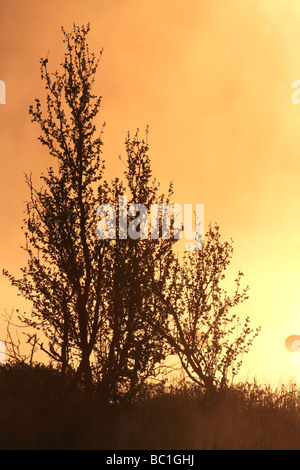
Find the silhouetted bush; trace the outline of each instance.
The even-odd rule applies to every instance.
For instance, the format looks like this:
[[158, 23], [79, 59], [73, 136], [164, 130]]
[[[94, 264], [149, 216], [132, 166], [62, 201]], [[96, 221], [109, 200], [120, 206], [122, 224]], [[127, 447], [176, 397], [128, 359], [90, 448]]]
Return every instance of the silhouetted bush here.
[[300, 449], [299, 388], [294, 384], [273, 388], [255, 383], [240, 383], [219, 395], [214, 403], [208, 401], [205, 393], [198, 387], [183, 382], [169, 386], [163, 382], [145, 387], [135, 401], [126, 401], [104, 406], [94, 398], [87, 400], [84, 390], [78, 388], [66, 397], [61, 392], [60, 376], [57, 370], [41, 364], [31, 366], [24, 364], [0, 366], [0, 449], [100, 449], [113, 450], [128, 449], [133, 450], [148, 449], [152, 450], [175, 449]]

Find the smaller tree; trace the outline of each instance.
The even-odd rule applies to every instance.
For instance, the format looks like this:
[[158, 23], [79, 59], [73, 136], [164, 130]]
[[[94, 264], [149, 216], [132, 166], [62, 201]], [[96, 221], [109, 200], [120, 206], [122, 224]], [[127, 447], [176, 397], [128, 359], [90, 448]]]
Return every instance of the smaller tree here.
[[[141, 224], [142, 216], [140, 204], [150, 212], [152, 204], [164, 204], [169, 205], [173, 192], [171, 183], [165, 196], [160, 190], [159, 184], [152, 175], [147, 134], [146, 140], [139, 137], [139, 131], [132, 137], [128, 134], [125, 142], [126, 152], [124, 179], [116, 178], [109, 183], [102, 184], [98, 189], [99, 203], [108, 204], [116, 208], [115, 238], [98, 241], [106, 246], [105, 271], [108, 281], [102, 297], [102, 302], [106, 309], [106, 328], [101, 329], [94, 349], [99, 398], [105, 401], [112, 400], [133, 399], [145, 385], [159, 373], [159, 364], [166, 356], [169, 349], [162, 333], [167, 326], [167, 316], [154, 307], [158, 302], [153, 287], [157, 278], [164, 285], [169, 264], [173, 258], [172, 246], [177, 240], [160, 238], [153, 241], [150, 237], [150, 224], [147, 216], [145, 220], [147, 231], [145, 238], [140, 237], [142, 231]], [[119, 201], [119, 196], [126, 196], [126, 222], [128, 233], [133, 224], [136, 239], [121, 233], [120, 222], [122, 216]], [[133, 216], [128, 210], [136, 205], [136, 212]]]
[[216, 225], [213, 229], [210, 225], [202, 250], [186, 252], [182, 263], [176, 259], [170, 267], [168, 287], [160, 298], [162, 310], [169, 312], [168, 327], [164, 334], [173, 351], [178, 355], [182, 366], [189, 378], [205, 389], [210, 394], [223, 389], [228, 385], [229, 379], [234, 379], [241, 367], [244, 354], [248, 352], [254, 339], [258, 335], [260, 328], [252, 330], [248, 316], [242, 325], [238, 316], [231, 309], [248, 299], [248, 287], [241, 290], [240, 282], [243, 275], [240, 271], [235, 281], [235, 291], [231, 297], [222, 286], [222, 282], [225, 278], [224, 272], [230, 263], [233, 252], [232, 243], [220, 241], [219, 227]]

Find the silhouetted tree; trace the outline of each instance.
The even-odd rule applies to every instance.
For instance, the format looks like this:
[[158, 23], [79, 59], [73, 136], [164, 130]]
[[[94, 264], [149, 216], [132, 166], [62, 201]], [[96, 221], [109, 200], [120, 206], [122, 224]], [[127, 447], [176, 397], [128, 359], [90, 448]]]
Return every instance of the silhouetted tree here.
[[[41, 59], [41, 76], [47, 91], [45, 116], [39, 98], [30, 109], [32, 121], [38, 123], [43, 133], [39, 139], [55, 160], [55, 167], [50, 167], [46, 175], [41, 176], [44, 187], [35, 189], [31, 176], [26, 177], [31, 196], [27, 206], [24, 228], [28, 260], [20, 279], [4, 271], [23, 296], [32, 302], [32, 313], [23, 317], [25, 323], [46, 336], [49, 345], [39, 339], [39, 345], [61, 369], [63, 376], [69, 368], [76, 372], [76, 380], [83, 378], [85, 389], [91, 390], [94, 373], [98, 381], [98, 393], [104, 401], [122, 396], [133, 396], [148, 376], [155, 374], [155, 366], [165, 356], [165, 345], [162, 340], [162, 332], [166, 316], [157, 311], [146, 300], [150, 295], [154, 277], [163, 278], [163, 265], [168, 266], [167, 259], [171, 254], [172, 241], [164, 240], [99, 239], [96, 233], [96, 209], [102, 203], [117, 204], [119, 195], [127, 193], [129, 204], [138, 202], [148, 207], [154, 202], [169, 201], [172, 191], [171, 186], [167, 198], [158, 194], [158, 187], [152, 179], [147, 143], [136, 135], [126, 139], [127, 158], [124, 183], [117, 178], [110, 183], [103, 180], [102, 131], [97, 133], [95, 121], [100, 111], [101, 98], [93, 95], [92, 88], [100, 58], [90, 52], [86, 41], [89, 27], [74, 27], [70, 34], [63, 31], [66, 50], [61, 72], [49, 73], [47, 61]], [[156, 319], [155, 325], [147, 321], [151, 311]]]
[[89, 358], [100, 327], [102, 318], [101, 293], [103, 286], [102, 276], [103, 248], [98, 245], [94, 233], [94, 208], [97, 202], [93, 186], [102, 179], [103, 163], [101, 159], [102, 147], [101, 135], [96, 132], [94, 121], [99, 112], [101, 99], [92, 94], [92, 87], [99, 61], [94, 54], [90, 54], [86, 42], [86, 38], [89, 28], [78, 28], [74, 26], [73, 32], [69, 35], [63, 31], [67, 50], [62, 65], [62, 73], [56, 72], [52, 74], [48, 71], [48, 61], [41, 60], [41, 77], [47, 90], [46, 105], [47, 114], [44, 118], [40, 99], [35, 99], [35, 105], [30, 107], [31, 120], [40, 124], [42, 134], [39, 139], [56, 161], [57, 168], [49, 167], [47, 175], [40, 176], [45, 186], [38, 190], [34, 188], [31, 177], [25, 177], [31, 193], [31, 198], [27, 205], [27, 211], [24, 228], [26, 240], [25, 248], [29, 256], [27, 266], [22, 269], [23, 277], [18, 279], [9, 274], [11, 281], [33, 305], [32, 317], [25, 317], [25, 322], [33, 327], [42, 329], [49, 341], [49, 347], [41, 346], [53, 360], [61, 363], [61, 367], [63, 374], [78, 354], [80, 362], [79, 373], [84, 375], [86, 386], [91, 382], [91, 370]]
[[[148, 211], [153, 204], [170, 204], [173, 192], [170, 184], [167, 195], [161, 194], [158, 185], [152, 176], [147, 139], [140, 139], [138, 131], [132, 139], [129, 133], [125, 142], [126, 156], [124, 176], [108, 182], [104, 178], [104, 162], [102, 156], [102, 130], [96, 131], [96, 120], [100, 112], [101, 98], [93, 94], [93, 86], [100, 58], [89, 52], [87, 41], [89, 26], [76, 27], [68, 34], [63, 30], [66, 51], [60, 72], [49, 73], [47, 60], [41, 59], [41, 77], [46, 89], [46, 116], [38, 98], [30, 109], [32, 121], [38, 123], [42, 132], [39, 138], [56, 163], [42, 175], [43, 187], [36, 189], [30, 176], [25, 176], [31, 194], [24, 221], [25, 247], [29, 259], [19, 278], [3, 270], [23, 296], [32, 302], [32, 313], [21, 318], [34, 332], [29, 338], [34, 349], [38, 344], [60, 368], [62, 377], [70, 371], [75, 383], [82, 380], [86, 391], [90, 392], [96, 380], [98, 397], [104, 402], [134, 397], [148, 378], [155, 376], [158, 365], [169, 351], [177, 354], [188, 377], [210, 392], [226, 387], [230, 376], [235, 376], [240, 368], [243, 355], [248, 351], [257, 332], [250, 328], [248, 317], [236, 333], [237, 316], [231, 313], [231, 309], [247, 299], [247, 289], [240, 291], [241, 272], [237, 276], [235, 292], [231, 298], [221, 286], [232, 255], [232, 246], [229, 242], [221, 243], [218, 226], [209, 230], [202, 250], [186, 252], [183, 262], [175, 257], [172, 249], [174, 242], [174, 217], [171, 221], [170, 237], [164, 238], [161, 216], [159, 235], [153, 240], [142, 207]], [[112, 230], [112, 236], [99, 237], [96, 231], [99, 205], [106, 208], [100, 215], [106, 217], [110, 206], [114, 208], [114, 218], [108, 221], [106, 229]], [[121, 210], [119, 204], [121, 195], [127, 198]], [[125, 232], [123, 224], [124, 214], [129, 217]], [[48, 344], [38, 336], [39, 331], [45, 336]]]
[[[145, 239], [122, 238], [119, 227], [120, 211], [118, 198], [124, 194], [128, 198], [125, 212], [137, 202], [144, 205], [149, 212], [152, 204], [169, 204], [173, 189], [170, 185], [168, 195], [158, 194], [158, 185], [151, 177], [151, 171], [147, 140], [140, 139], [138, 131], [132, 140], [129, 133], [125, 143], [127, 157], [126, 162], [125, 181], [121, 181], [117, 178], [109, 184], [99, 186], [99, 200], [103, 204], [108, 203], [118, 208], [116, 215], [116, 240], [109, 238], [106, 242], [109, 247], [106, 251], [109, 270], [109, 281], [103, 298], [107, 307], [108, 333], [105, 343], [109, 343], [109, 347], [103, 348], [103, 341], [96, 343], [96, 355], [100, 377], [99, 392], [102, 396], [135, 396], [139, 389], [148, 377], [153, 377], [156, 372], [156, 365], [164, 358], [168, 349], [161, 331], [167, 324], [167, 315], [155, 307], [159, 304], [155, 294], [156, 281], [160, 280], [161, 284], [165, 284], [167, 268], [173, 259], [172, 247], [174, 240], [164, 239], [150, 240], [150, 229], [147, 219], [145, 223], [149, 233]], [[131, 223], [143, 223], [134, 215], [128, 216], [128, 231]], [[140, 226], [136, 235], [142, 230]], [[154, 318], [158, 324], [151, 322]]]
[[209, 227], [202, 250], [185, 252], [183, 261], [174, 260], [169, 267], [169, 282], [157, 288], [157, 293], [161, 301], [161, 309], [168, 313], [168, 328], [164, 330], [165, 337], [172, 348], [173, 353], [177, 354], [184, 370], [189, 378], [207, 391], [209, 395], [214, 395], [215, 391], [227, 388], [229, 378], [234, 379], [240, 369], [244, 354], [248, 352], [254, 339], [259, 333], [259, 328], [253, 330], [250, 326], [250, 320], [247, 316], [243, 323], [232, 309], [247, 299], [248, 287], [241, 290], [240, 282], [243, 275], [240, 271], [235, 281], [235, 291], [231, 297], [221, 285], [225, 278], [225, 272], [231, 260], [233, 252], [233, 244], [226, 241], [221, 243], [219, 228], [216, 224], [215, 228]]

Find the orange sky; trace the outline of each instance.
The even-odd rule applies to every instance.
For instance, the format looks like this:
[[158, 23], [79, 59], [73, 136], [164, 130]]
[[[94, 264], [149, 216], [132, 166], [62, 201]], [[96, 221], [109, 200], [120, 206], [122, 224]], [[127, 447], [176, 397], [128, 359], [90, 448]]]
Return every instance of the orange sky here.
[[[42, 2], [37, 0], [0, 0], [0, 80], [5, 80], [7, 88], [7, 105], [0, 105], [0, 151], [1, 163], [0, 206], [0, 253], [1, 265], [16, 274], [25, 261], [25, 254], [19, 247], [23, 240], [21, 226], [25, 201], [28, 197], [23, 172], [32, 172], [35, 182], [50, 161], [36, 139], [40, 129], [29, 122], [28, 108], [34, 98], [44, 96], [39, 73], [39, 57], [49, 55], [49, 68], [56, 69], [62, 58], [63, 50], [61, 26], [70, 31], [73, 22], [79, 24], [91, 22], [90, 47], [93, 51], [105, 48], [96, 87], [104, 99], [98, 129], [106, 120], [104, 156], [112, 173], [123, 171], [117, 155], [124, 152], [124, 142], [127, 131], [143, 130], [149, 125], [150, 153], [155, 174], [165, 188], [171, 179], [175, 185], [175, 203], [204, 203], [206, 223], [217, 221], [225, 238], [233, 238], [235, 246], [233, 273], [241, 268], [250, 287], [250, 299], [241, 310], [251, 317], [253, 326], [262, 325], [262, 331], [245, 361], [244, 373], [268, 381], [286, 380], [294, 374], [300, 382], [300, 366], [291, 365], [289, 355], [284, 348], [284, 338], [290, 334], [300, 334], [300, 105], [291, 103], [292, 82], [300, 78], [300, 8], [298, 0], [209, 0], [109, 0], [72, 0]], [[9, 311], [23, 304], [2, 274], [0, 280], [1, 308]]]

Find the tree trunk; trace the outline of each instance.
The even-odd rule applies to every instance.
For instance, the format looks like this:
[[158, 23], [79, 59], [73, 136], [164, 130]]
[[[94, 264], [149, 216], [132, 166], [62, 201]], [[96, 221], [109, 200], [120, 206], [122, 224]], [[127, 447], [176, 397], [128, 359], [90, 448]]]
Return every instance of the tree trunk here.
[[81, 374], [80, 374], [83, 379], [83, 381], [84, 391], [87, 397], [91, 397], [92, 395], [93, 382], [91, 366], [90, 361], [90, 351], [88, 350], [83, 350], [81, 363], [79, 367], [79, 370], [81, 367]]

